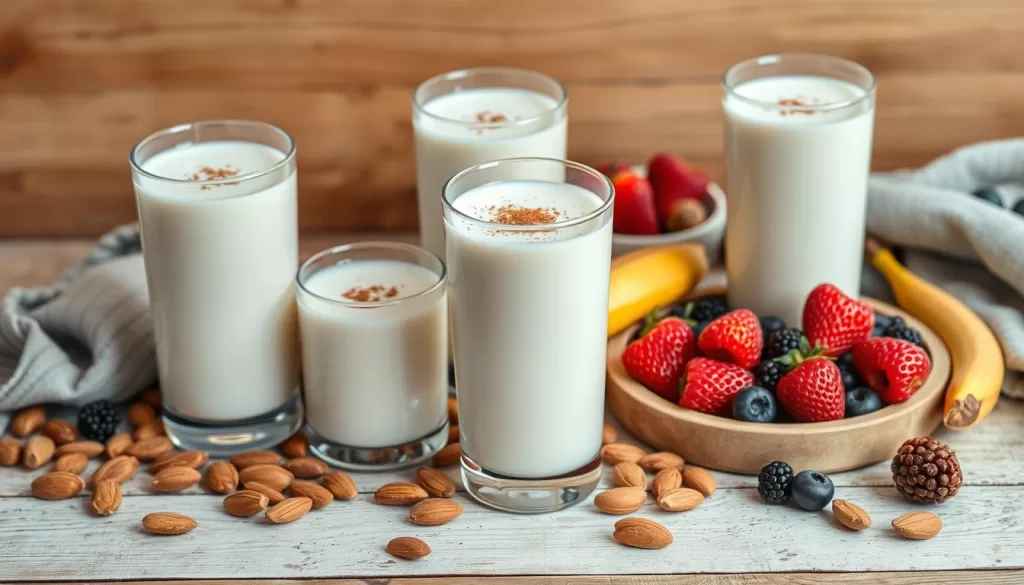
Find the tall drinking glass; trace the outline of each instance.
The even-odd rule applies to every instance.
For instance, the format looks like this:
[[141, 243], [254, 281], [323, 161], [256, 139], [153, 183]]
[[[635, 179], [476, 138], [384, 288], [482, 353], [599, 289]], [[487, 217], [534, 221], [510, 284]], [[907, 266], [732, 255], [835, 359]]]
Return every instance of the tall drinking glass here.
[[166, 432], [179, 447], [223, 454], [271, 446], [290, 436], [301, 423], [303, 413], [299, 392], [299, 360], [294, 278], [298, 265], [295, 145], [289, 134], [265, 123], [243, 121], [207, 121], [167, 128], [144, 139], [132, 150], [130, 158], [142, 236], [144, 260], [155, 333]]
[[537, 158], [495, 160], [457, 173], [445, 186], [443, 199], [461, 445], [463, 481], [470, 494], [482, 503], [510, 512], [541, 512], [555, 510], [582, 500], [595, 488], [600, 475], [600, 451], [604, 406], [606, 340], [613, 190], [610, 181], [597, 171], [571, 161]]

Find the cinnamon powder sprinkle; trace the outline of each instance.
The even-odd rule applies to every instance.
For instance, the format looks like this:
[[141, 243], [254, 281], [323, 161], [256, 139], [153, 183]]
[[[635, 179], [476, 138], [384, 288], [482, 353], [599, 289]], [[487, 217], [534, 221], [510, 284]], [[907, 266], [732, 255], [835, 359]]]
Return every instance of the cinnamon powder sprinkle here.
[[[224, 167], [218, 168], [207, 166], [203, 166], [195, 173], [188, 176], [188, 180], [193, 181], [201, 181], [220, 180], [230, 178], [239, 174], [240, 170], [232, 167], [229, 165]], [[202, 185], [201, 190], [209, 190], [215, 187], [226, 185], [238, 185], [234, 182], [215, 185]]]
[[356, 302], [379, 302], [386, 299], [391, 299], [395, 297], [399, 294], [399, 288], [396, 286], [386, 287], [383, 285], [376, 284], [365, 287], [353, 287], [341, 295], [344, 298]]
[[[780, 115], [785, 116], [789, 114], [798, 114], [813, 115], [816, 111], [805, 107], [809, 104], [798, 98], [791, 98], [789, 99], [781, 99], [778, 101], [778, 105], [783, 106], [788, 106], [793, 109], [781, 110]], [[816, 103], [821, 100], [815, 99]]]
[[496, 208], [492, 207], [488, 209], [492, 212], [491, 221], [506, 225], [543, 225], [557, 222], [561, 214], [559, 210], [552, 208], [543, 208], [539, 207], [529, 208], [507, 204]]

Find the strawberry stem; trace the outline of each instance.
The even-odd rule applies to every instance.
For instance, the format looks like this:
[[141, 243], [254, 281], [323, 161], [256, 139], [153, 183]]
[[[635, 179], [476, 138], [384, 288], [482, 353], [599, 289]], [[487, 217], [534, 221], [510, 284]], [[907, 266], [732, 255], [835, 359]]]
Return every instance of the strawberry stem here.
[[659, 321], [658, 313], [659, 309], [655, 307], [645, 318], [644, 326], [641, 330], [639, 337], [643, 337], [653, 329]]

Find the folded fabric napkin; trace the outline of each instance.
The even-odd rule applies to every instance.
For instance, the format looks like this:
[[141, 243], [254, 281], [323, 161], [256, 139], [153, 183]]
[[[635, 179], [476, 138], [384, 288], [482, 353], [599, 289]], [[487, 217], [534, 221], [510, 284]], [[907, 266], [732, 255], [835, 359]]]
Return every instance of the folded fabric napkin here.
[[[905, 248], [904, 263], [910, 270], [954, 295], [977, 313], [993, 330], [1003, 349], [1007, 370], [1003, 391], [1008, 396], [1024, 399], [1024, 216], [1008, 209], [1024, 197], [1024, 138], [971, 145], [940, 158], [919, 170], [872, 174], [869, 182], [867, 231], [892, 245]], [[996, 187], [1006, 207], [1002, 208], [974, 196], [970, 193], [984, 187]], [[880, 276], [865, 279], [864, 290], [872, 296], [887, 296]]]

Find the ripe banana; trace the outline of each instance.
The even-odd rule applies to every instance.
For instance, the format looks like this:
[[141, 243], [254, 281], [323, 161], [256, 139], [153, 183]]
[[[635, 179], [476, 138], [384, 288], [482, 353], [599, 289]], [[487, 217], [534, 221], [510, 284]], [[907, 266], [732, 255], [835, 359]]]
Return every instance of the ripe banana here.
[[952, 363], [951, 379], [947, 388], [943, 412], [943, 422], [946, 427], [956, 430], [965, 429], [977, 423], [993, 409], [999, 398], [1004, 375], [1003, 353], [996, 339], [985, 323], [971, 310], [950, 294], [916, 276], [899, 263], [890, 251], [869, 237], [866, 242], [867, 258], [888, 280], [899, 306], [934, 330], [942, 339], [950, 352]]
[[702, 245], [691, 243], [644, 248], [618, 257], [612, 260], [609, 293], [608, 336], [613, 336], [644, 317], [653, 309], [667, 305], [690, 292], [700, 281], [708, 271], [708, 258]]

